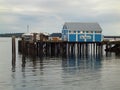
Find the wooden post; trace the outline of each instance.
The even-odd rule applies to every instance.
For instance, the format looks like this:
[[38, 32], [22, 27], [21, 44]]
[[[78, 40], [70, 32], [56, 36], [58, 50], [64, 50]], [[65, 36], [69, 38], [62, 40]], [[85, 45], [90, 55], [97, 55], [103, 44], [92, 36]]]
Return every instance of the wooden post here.
[[36, 37], [37, 33], [33, 33], [33, 42], [36, 42]]
[[15, 41], [15, 37], [13, 35], [12, 40], [12, 71], [15, 72], [16, 59], [16, 46]]
[[90, 50], [92, 55], [93, 51], [93, 44], [91, 42], [90, 46], [91, 44], [91, 50]]
[[101, 44], [99, 42], [99, 49], [98, 52], [99, 50], [99, 55], [101, 55]]
[[36, 46], [37, 56], [39, 56], [39, 42], [36, 42]]
[[20, 39], [18, 42], [18, 50], [21, 54], [22, 50], [22, 48], [21, 50], [22, 46], [22, 41]]
[[42, 57], [43, 57], [43, 42], [40, 42], [39, 47], [39, 52], [40, 52], [39, 56]]
[[16, 52], [15, 41], [15, 37], [13, 35], [12, 40], [12, 53], [14, 56]]
[[103, 55], [103, 45], [101, 43], [101, 55]]
[[80, 43], [79, 53], [81, 57], [81, 53], [82, 49], [81, 51], [82, 47], [81, 49], [82, 43]]
[[51, 41], [49, 44], [49, 56], [51, 56]]
[[85, 46], [86, 48], [85, 53], [87, 58], [89, 52], [88, 48], [88, 44], [87, 42]]
[[22, 48], [22, 55], [24, 53], [24, 49], [25, 45], [24, 37], [22, 37], [22, 46], [21, 44]]
[[93, 54], [95, 54], [95, 43], [93, 43]]

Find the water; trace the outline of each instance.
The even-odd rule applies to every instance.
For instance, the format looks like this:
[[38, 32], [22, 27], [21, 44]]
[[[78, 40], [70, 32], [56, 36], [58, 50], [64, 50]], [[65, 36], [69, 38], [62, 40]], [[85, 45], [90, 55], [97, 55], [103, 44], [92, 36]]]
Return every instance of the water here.
[[11, 46], [11, 39], [9, 38], [0, 38], [0, 86], [0, 90], [120, 90], [120, 56], [117, 56], [113, 53], [106, 55], [105, 52], [102, 56], [100, 55], [90, 55], [87, 57], [82, 57], [73, 55], [66, 58], [58, 57], [37, 58], [33, 57], [25, 57], [25, 58], [20, 54], [17, 51], [16, 62], [16, 66], [14, 72], [13, 70], [11, 62], [12, 61]]

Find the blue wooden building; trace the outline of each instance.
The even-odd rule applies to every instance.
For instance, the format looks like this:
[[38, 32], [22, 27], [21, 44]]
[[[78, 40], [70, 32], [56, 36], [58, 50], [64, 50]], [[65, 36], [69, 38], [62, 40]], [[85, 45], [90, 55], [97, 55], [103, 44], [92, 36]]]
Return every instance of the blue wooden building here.
[[62, 39], [63, 41], [74, 42], [101, 42], [103, 38], [102, 34], [102, 30], [99, 24], [97, 23], [90, 23], [92, 22], [88, 23], [74, 22], [67, 22], [63, 25], [62, 34]]

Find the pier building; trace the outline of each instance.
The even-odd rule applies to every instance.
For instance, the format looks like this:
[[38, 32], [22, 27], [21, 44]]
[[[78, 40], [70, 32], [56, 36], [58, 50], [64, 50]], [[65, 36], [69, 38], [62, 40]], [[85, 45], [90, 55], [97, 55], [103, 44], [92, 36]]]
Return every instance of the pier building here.
[[62, 34], [62, 39], [63, 41], [74, 42], [101, 42], [103, 38], [102, 31], [102, 30], [99, 24], [97, 23], [91, 22], [87, 23], [77, 22], [67, 22], [63, 25]]
[[49, 40], [52, 41], [61, 41], [62, 34], [60, 33], [52, 33], [51, 35], [50, 33]]

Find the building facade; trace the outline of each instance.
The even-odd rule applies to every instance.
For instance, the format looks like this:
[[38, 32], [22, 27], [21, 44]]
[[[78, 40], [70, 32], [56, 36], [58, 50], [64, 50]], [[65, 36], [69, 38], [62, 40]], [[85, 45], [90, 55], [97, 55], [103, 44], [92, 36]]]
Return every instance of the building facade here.
[[68, 22], [64, 24], [62, 31], [62, 39], [63, 41], [74, 42], [101, 42], [103, 40], [102, 31], [102, 30], [99, 24], [97, 23], [86, 23], [72, 22]]

